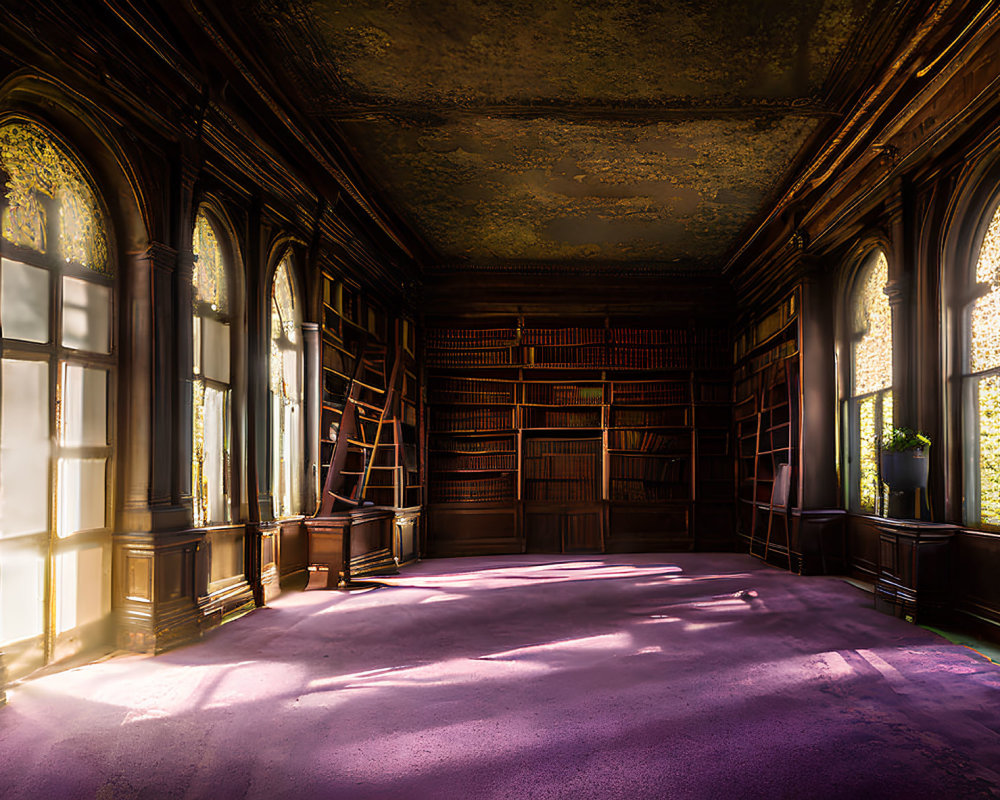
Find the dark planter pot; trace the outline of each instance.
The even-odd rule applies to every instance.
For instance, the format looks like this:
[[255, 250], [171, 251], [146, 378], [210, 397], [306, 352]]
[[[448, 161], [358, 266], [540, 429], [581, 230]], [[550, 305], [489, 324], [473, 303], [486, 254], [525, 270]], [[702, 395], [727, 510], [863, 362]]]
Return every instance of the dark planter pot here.
[[928, 448], [896, 452], [882, 451], [880, 455], [882, 479], [893, 491], [911, 491], [919, 488], [926, 490], [929, 471], [929, 457]]

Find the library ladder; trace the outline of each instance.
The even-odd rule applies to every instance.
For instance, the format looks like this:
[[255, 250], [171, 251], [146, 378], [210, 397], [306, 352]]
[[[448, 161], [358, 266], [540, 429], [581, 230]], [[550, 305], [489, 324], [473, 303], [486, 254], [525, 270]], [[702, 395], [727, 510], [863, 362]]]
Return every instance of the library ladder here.
[[[390, 377], [387, 385], [382, 409], [374, 437], [372, 455], [367, 461], [359, 486], [358, 497], [363, 498], [376, 460], [375, 456], [381, 443], [383, 430], [388, 429], [395, 434], [395, 427], [392, 419], [397, 416], [396, 408], [398, 404], [399, 386], [403, 357], [399, 346], [394, 360]], [[393, 467], [394, 481], [396, 477], [396, 438], [393, 444], [394, 450]]]
[[[385, 394], [385, 389], [366, 383], [367, 373], [378, 372], [378, 365], [382, 364], [381, 375], [385, 374], [386, 347], [366, 338], [358, 345], [359, 353], [349, 384], [346, 388], [341, 423], [324, 484], [319, 516], [328, 517], [337, 507], [341, 509], [360, 506], [364, 498], [364, 487], [375, 453], [374, 443], [368, 443], [364, 422], [364, 411], [372, 405], [361, 400], [361, 394], [366, 390], [374, 395]], [[354, 470], [344, 471], [349, 457], [353, 452], [359, 462]], [[347, 489], [349, 477], [359, 478], [351, 489]], [[378, 410], [381, 416], [385, 409], [384, 403], [382, 408]]]

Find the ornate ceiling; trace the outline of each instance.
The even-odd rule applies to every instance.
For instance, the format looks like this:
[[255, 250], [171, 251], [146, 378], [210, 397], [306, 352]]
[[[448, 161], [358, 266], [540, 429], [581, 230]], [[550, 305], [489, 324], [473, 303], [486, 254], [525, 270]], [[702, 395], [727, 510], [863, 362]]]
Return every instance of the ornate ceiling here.
[[610, 2], [579, 0], [442, 0], [422, 3], [384, 0], [254, 0], [227, 12], [243, 38], [319, 127], [336, 128], [346, 137], [364, 169], [398, 212], [447, 265], [502, 265], [538, 262], [628, 263], [715, 270], [763, 210], [805, 144], [837, 108], [831, 89], [851, 58], [851, 43], [871, 20], [873, 0], [697, 0]]

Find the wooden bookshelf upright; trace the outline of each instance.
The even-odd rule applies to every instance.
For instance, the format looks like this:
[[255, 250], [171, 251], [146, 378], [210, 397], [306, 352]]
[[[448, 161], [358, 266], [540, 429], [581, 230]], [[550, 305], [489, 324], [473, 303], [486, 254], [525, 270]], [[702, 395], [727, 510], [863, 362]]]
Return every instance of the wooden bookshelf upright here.
[[329, 571], [328, 585], [347, 584], [354, 577], [391, 568], [416, 558], [419, 553], [419, 521], [423, 490], [420, 479], [418, 430], [419, 390], [413, 321], [403, 316], [392, 319], [380, 305], [367, 299], [358, 287], [327, 272], [322, 273], [322, 399], [320, 425], [321, 497], [318, 515], [308, 522], [311, 569]]
[[446, 555], [493, 552], [619, 552], [672, 549], [725, 549], [732, 546], [733, 500], [729, 347], [729, 330], [704, 326], [658, 327], [645, 321], [521, 319], [509, 317], [476, 324], [458, 322], [429, 324], [426, 333], [426, 380], [428, 395], [428, 537], [431, 553]]
[[738, 494], [740, 532], [751, 554], [797, 572], [802, 560], [795, 543], [795, 511], [797, 507], [797, 484], [799, 472], [800, 370], [799, 296], [797, 290], [791, 293], [767, 314], [749, 325], [736, 340], [736, 371], [734, 383], [734, 434], [737, 445], [736, 473]]

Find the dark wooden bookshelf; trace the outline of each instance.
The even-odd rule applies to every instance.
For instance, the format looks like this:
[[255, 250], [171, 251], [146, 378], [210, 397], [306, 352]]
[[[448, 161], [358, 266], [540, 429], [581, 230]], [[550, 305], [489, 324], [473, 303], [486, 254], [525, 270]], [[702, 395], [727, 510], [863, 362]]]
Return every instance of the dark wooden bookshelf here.
[[797, 572], [801, 567], [801, 555], [794, 542], [798, 492], [800, 401], [799, 293], [796, 289], [763, 316], [747, 325], [735, 344], [736, 365], [733, 409], [738, 495], [739, 532], [751, 554]]
[[[668, 328], [641, 320], [632, 325], [609, 319], [582, 322], [505, 318], [476, 322], [467, 320], [430, 322], [426, 326], [427, 455], [428, 545], [432, 554], [447, 555], [488, 552], [621, 552], [664, 549], [731, 549], [734, 507], [732, 425], [731, 341], [729, 329], [691, 324]], [[516, 519], [507, 536], [498, 536], [500, 520]]]
[[322, 366], [320, 436], [321, 499], [318, 515], [309, 522], [311, 566], [327, 568], [331, 585], [350, 581], [350, 577], [384, 571], [419, 556], [419, 511], [423, 504], [423, 481], [420, 464], [420, 388], [414, 323], [403, 315], [394, 316], [352, 284], [324, 271], [322, 275]]

